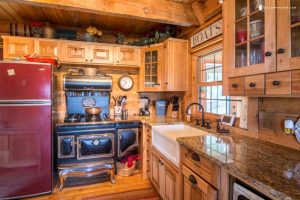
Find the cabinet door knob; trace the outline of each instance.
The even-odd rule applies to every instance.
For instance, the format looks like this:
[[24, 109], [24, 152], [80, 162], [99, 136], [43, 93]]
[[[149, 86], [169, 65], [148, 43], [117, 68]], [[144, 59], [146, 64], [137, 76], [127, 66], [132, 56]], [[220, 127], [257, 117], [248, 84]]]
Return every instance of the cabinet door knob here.
[[190, 175], [189, 178], [190, 183], [195, 184], [197, 184], [197, 182], [196, 178], [192, 175]]
[[272, 55], [272, 53], [270, 52], [265, 52], [265, 56], [268, 57]]
[[238, 86], [238, 84], [234, 84], [236, 83], [232, 84], [232, 88], [237, 88]]
[[249, 87], [253, 88], [257, 85], [255, 83], [251, 83], [250, 82]]
[[84, 60], [87, 62], [88, 62], [88, 59]]
[[168, 82], [165, 82], [165, 84], [168, 84]]
[[282, 54], [285, 53], [285, 49], [281, 48], [280, 47], [277, 51], [278, 54]]
[[275, 86], [279, 86], [280, 85], [280, 81], [273, 81], [273, 83], [271, 83]]
[[198, 154], [194, 153], [192, 153], [192, 158], [195, 162], [196, 161], [200, 162], [200, 158]]

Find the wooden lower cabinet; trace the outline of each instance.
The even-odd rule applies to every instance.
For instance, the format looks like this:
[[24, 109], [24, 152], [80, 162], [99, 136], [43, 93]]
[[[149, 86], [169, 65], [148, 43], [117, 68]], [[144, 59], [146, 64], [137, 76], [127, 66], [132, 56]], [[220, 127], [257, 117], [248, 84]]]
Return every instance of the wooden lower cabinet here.
[[217, 190], [215, 189], [211, 186], [199, 176], [185, 166], [183, 166], [182, 169], [183, 177], [184, 175], [183, 182], [183, 192], [184, 200], [217, 200]]
[[296, 71], [292, 71], [292, 94], [295, 95], [300, 95], [300, 70], [294, 70]]
[[152, 183], [155, 188], [159, 193], [163, 200], [180, 200], [181, 191], [179, 190], [181, 189], [179, 185], [180, 183], [180, 176], [178, 170], [179, 169], [176, 169], [170, 164], [168, 160], [161, 155], [156, 149], [152, 148], [151, 157], [151, 175], [150, 179]]

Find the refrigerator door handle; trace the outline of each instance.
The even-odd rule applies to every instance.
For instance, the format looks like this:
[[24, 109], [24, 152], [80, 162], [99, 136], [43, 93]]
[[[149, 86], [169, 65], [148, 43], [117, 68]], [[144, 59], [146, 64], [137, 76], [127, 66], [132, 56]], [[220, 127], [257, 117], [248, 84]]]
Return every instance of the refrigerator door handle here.
[[42, 105], [40, 106], [47, 105], [52, 105], [52, 101], [50, 100], [0, 100], [0, 106], [30, 106], [37, 106]]

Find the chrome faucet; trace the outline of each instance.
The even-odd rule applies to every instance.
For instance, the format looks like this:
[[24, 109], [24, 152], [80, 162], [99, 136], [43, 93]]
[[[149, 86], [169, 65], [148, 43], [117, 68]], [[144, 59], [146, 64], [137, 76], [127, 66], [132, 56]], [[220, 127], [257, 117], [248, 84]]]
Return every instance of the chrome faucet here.
[[201, 108], [202, 116], [201, 123], [201, 127], [205, 127], [207, 125], [205, 125], [204, 110], [203, 106], [199, 103], [194, 102], [194, 103], [189, 104], [186, 109], [187, 121], [190, 122], [191, 120], [190, 121], [191, 117], [191, 108], [193, 105], [197, 105]]

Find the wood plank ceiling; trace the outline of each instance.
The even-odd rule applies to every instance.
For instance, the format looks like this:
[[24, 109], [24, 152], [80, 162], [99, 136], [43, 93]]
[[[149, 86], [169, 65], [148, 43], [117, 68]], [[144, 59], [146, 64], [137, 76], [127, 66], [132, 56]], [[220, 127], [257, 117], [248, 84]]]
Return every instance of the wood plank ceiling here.
[[13, 1], [6, 1], [0, 0], [0, 21], [4, 21], [24, 23], [29, 23], [33, 21], [39, 21], [48, 22], [51, 24], [63, 26], [70, 26], [82, 28], [86, 28], [90, 25], [96, 26], [102, 30], [121, 31], [133, 34], [144, 34], [148, 32], [155, 26], [160, 23], [134, 19], [129, 19], [115, 16], [111, 16], [98, 14], [75, 11], [58, 9], [56, 8], [43, 7], [33, 6], [29, 4], [24, 4], [19, 2]]

